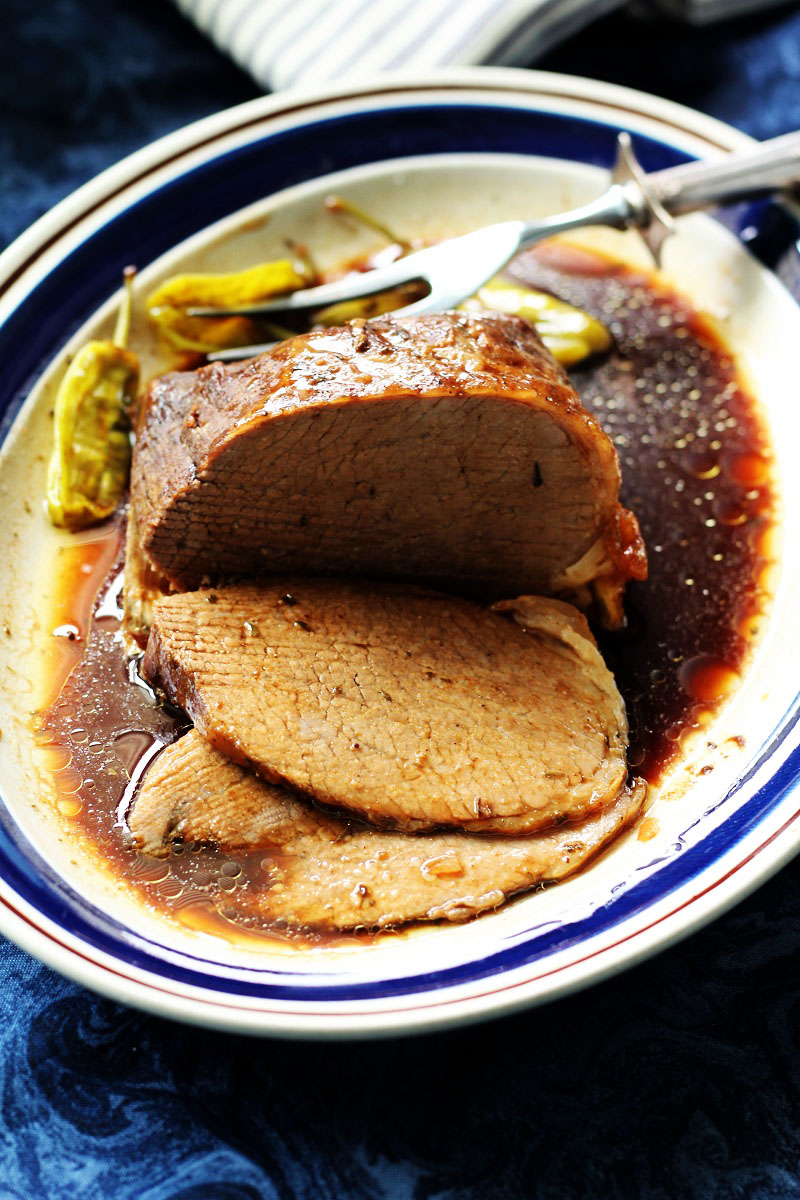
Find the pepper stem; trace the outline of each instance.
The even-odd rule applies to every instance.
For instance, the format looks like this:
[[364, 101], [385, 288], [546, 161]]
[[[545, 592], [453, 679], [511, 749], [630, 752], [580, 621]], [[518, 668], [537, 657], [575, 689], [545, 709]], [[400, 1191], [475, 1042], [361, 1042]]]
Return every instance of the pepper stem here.
[[407, 253], [411, 248], [411, 243], [405, 239], [396, 235], [393, 231], [347, 199], [335, 195], [331, 195], [325, 199], [325, 208], [332, 213], [344, 213], [375, 232], [390, 244], [399, 246], [403, 254]]
[[123, 272], [124, 292], [118, 313], [112, 340], [114, 344], [120, 348], [125, 348], [129, 335], [133, 302], [133, 283], [136, 273], [136, 268], [128, 265]]
[[320, 281], [321, 273], [308, 247], [303, 243], [296, 242], [291, 239], [287, 239], [286, 244], [296, 260], [296, 268], [309, 287]]

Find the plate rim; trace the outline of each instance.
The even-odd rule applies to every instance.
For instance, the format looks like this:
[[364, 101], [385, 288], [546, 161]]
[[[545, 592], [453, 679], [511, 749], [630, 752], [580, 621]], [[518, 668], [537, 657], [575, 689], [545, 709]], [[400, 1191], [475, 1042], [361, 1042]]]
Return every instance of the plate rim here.
[[[550, 1000], [608, 978], [684, 938], [749, 894], [800, 850], [800, 822], [794, 826], [793, 837], [777, 841], [800, 815], [799, 811], [709, 889], [698, 885], [749, 838], [747, 833], [697, 877], [698, 893], [678, 908], [687, 914], [676, 920], [670, 913], [596, 953], [604, 955], [600, 968], [571, 967], [567, 978], [542, 993], [537, 980], [515, 984], [513, 996], [495, 991], [479, 997], [456, 998], [443, 1007], [441, 998], [428, 1014], [412, 994], [403, 1010], [363, 1012], [346, 1000], [341, 1013], [259, 1011], [247, 1017], [241, 1007], [215, 1000], [212, 988], [206, 997], [175, 993], [145, 978], [135, 979], [79, 951], [62, 929], [60, 938], [40, 927], [51, 922], [37, 911], [38, 926], [25, 908], [36, 911], [0, 878], [0, 931], [55, 970], [109, 997], [166, 1017], [241, 1033], [305, 1038], [383, 1036], [427, 1031], [499, 1016]], [[485, 102], [490, 93], [506, 93], [511, 98], [575, 100], [655, 120], [683, 135], [690, 134], [706, 141], [712, 151], [738, 148], [753, 143], [751, 137], [715, 119], [676, 103], [616, 85], [548, 72], [503, 68], [453, 68], [430, 75], [393, 74], [311, 91], [303, 89], [255, 99], [196, 121], [158, 139], [116, 163], [66, 197], [14, 241], [0, 256], [0, 302], [5, 294], [12, 312], [32, 287], [25, 283], [35, 261], [57, 247], [60, 240], [116, 197], [163, 169], [180, 174], [182, 159], [271, 119], [295, 116], [294, 125], [313, 124], [325, 106], [406, 95], [417, 100], [459, 92], [473, 94], [476, 103]], [[669, 920], [665, 933], [647, 937], [648, 930]], [[634, 949], [618, 950], [633, 937], [638, 939]]]

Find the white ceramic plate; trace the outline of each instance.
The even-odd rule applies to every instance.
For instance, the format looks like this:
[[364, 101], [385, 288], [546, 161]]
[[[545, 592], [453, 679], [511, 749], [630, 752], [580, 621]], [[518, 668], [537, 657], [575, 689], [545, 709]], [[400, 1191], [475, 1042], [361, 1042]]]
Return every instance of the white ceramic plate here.
[[[715, 121], [651, 97], [596, 83], [534, 72], [471, 70], [438, 75], [435, 80], [382, 81], [341, 91], [263, 99], [215, 116], [161, 140], [96, 178], [42, 219], [0, 258], [3, 439], [0, 474], [3, 501], [1, 669], [6, 683], [0, 705], [0, 786], [4, 802], [0, 827], [0, 931], [63, 973], [113, 998], [172, 1017], [244, 1032], [305, 1036], [359, 1035], [416, 1031], [508, 1012], [589, 984], [665, 947], [733, 904], [786, 862], [799, 848], [798, 648], [792, 617], [799, 601], [800, 479], [790, 456], [799, 439], [797, 408], [784, 383], [795, 376], [794, 348], [800, 339], [800, 310], [778, 281], [745, 253], [735, 235], [707, 217], [687, 217], [669, 248], [665, 269], [680, 290], [720, 319], [766, 410], [776, 448], [784, 512], [782, 567], [770, 626], [737, 694], [718, 719], [713, 738], [732, 747], [705, 777], [692, 750], [671, 775], [657, 804], [657, 835], [647, 843], [629, 835], [583, 875], [462, 927], [428, 929], [362, 946], [309, 950], [247, 949], [173, 923], [145, 908], [80, 849], [53, 811], [36, 766], [30, 714], [42, 700], [41, 651], [55, 555], [65, 543], [26, 498], [43, 496], [49, 403], [66, 355], [91, 334], [109, 327], [120, 270], [129, 261], [139, 265], [142, 290], [183, 263], [214, 269], [271, 256], [288, 232], [311, 243], [323, 264], [342, 256], [341, 231], [322, 213], [320, 201], [332, 189], [346, 192], [402, 230], [429, 238], [461, 232], [488, 220], [544, 214], [600, 192], [619, 128], [631, 130], [647, 169], [744, 147], [749, 139]], [[150, 368], [156, 363], [142, 325], [133, 332]]]

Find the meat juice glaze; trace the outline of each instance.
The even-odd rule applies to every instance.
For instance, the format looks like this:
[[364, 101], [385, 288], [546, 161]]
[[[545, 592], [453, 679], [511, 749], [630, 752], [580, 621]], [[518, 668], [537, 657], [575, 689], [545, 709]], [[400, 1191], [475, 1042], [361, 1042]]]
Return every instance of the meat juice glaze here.
[[[627, 585], [625, 630], [600, 636], [601, 648], [625, 700], [630, 727], [629, 762], [633, 773], [656, 783], [681, 752], [685, 738], [709, 723], [718, 705], [736, 688], [751, 645], [762, 628], [771, 599], [776, 502], [768, 440], [755, 404], [738, 378], [733, 361], [709, 322], [653, 278], [588, 252], [547, 243], [517, 259], [509, 271], [516, 280], [551, 292], [604, 321], [616, 341], [610, 355], [573, 370], [571, 377], [586, 407], [596, 415], [616, 446], [622, 469], [621, 502], [637, 514], [648, 551], [648, 581]], [[126, 836], [125, 813], [152, 755], [188, 728], [184, 715], [159, 704], [126, 655], [120, 634], [124, 516], [66, 551], [54, 634], [65, 642], [51, 705], [37, 715], [35, 736], [54, 782], [59, 810], [150, 904], [189, 925], [235, 940], [281, 936], [304, 941], [331, 940], [277, 928], [259, 929], [237, 907], [237, 897], [267, 885], [274, 862], [264, 850], [231, 852], [177, 845], [163, 861], [139, 854]]]

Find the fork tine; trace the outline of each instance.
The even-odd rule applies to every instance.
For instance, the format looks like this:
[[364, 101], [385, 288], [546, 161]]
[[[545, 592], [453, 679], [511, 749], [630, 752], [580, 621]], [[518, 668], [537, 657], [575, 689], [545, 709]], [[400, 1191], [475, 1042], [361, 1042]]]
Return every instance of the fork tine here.
[[434, 245], [401, 258], [386, 266], [348, 276], [343, 279], [253, 305], [227, 309], [196, 307], [187, 310], [190, 317], [261, 316], [306, 311], [342, 302], [359, 299], [415, 282], [427, 283], [430, 295], [409, 306], [416, 313], [435, 311], [454, 306], [504, 264], [518, 247], [523, 225], [519, 220], [490, 226]]
[[[234, 362], [255, 357], [272, 349], [280, 343], [273, 341], [272, 342], [233, 347], [209, 353], [206, 358], [210, 362]], [[394, 318], [412, 315], [421, 315], [441, 310], [441, 302], [437, 300], [435, 296], [429, 295], [408, 305], [392, 310], [390, 316]], [[324, 335], [325, 328], [318, 330]]]
[[[206, 357], [209, 362], [234, 362], [258, 356], [274, 348], [279, 342], [270, 342], [233, 347], [208, 353]], [[391, 311], [392, 318], [410, 315], [417, 315], [441, 310], [441, 306], [434, 296], [430, 295], [412, 303]], [[319, 333], [324, 335], [325, 329], [320, 327]], [[226, 316], [231, 310], [225, 310]], [[358, 297], [364, 296], [362, 291]]]
[[506, 221], [445, 241], [402, 258], [389, 265], [255, 305], [229, 309], [196, 307], [187, 310], [191, 317], [257, 316], [306, 311], [370, 296], [417, 281], [428, 284], [428, 296], [398, 311], [405, 313], [422, 313], [453, 308], [505, 265], [517, 251], [545, 237], [592, 225], [606, 225], [616, 229], [648, 228], [655, 214], [690, 211], [717, 200], [760, 193], [797, 180], [800, 169], [800, 131], [764, 143], [749, 155], [735, 155], [721, 164], [686, 164], [647, 176], [630, 168], [625, 182], [613, 184], [604, 194], [578, 208], [530, 222]]
[[427, 260], [430, 250], [422, 250], [386, 266], [348, 276], [342, 279], [316, 287], [297, 291], [270, 301], [237, 308], [189, 308], [186, 314], [191, 317], [264, 316], [272, 314], [302, 311], [325, 307], [339, 302], [358, 299], [392, 289], [404, 284], [419, 281], [428, 283]]

